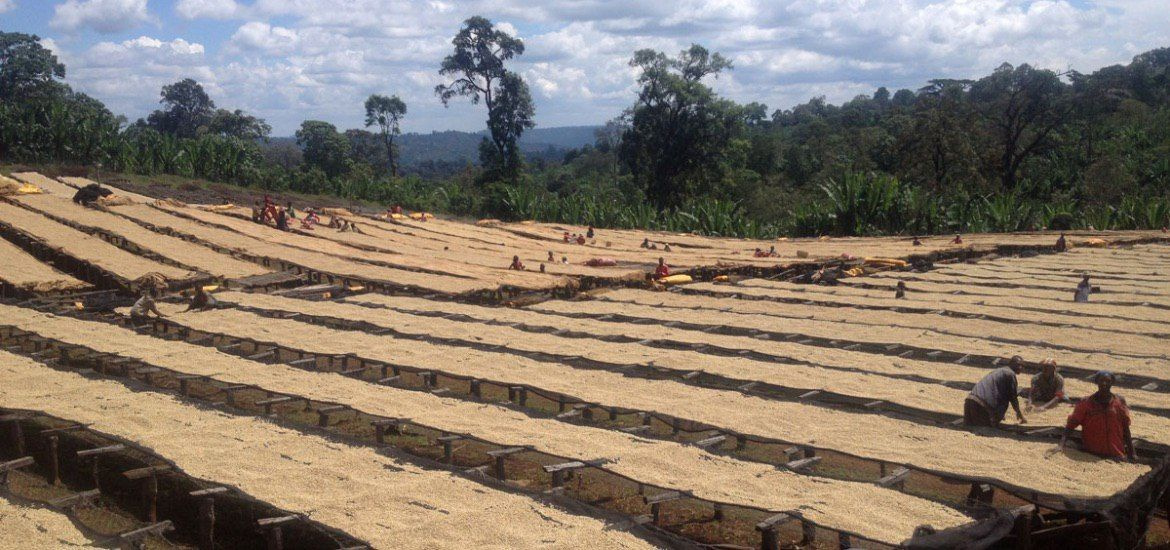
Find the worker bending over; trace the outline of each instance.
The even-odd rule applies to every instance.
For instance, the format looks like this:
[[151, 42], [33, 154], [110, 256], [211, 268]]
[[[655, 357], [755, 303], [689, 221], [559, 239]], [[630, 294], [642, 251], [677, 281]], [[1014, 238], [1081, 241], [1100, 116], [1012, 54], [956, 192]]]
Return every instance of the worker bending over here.
[[214, 309], [218, 306], [218, 301], [213, 297], [201, 286], [197, 286], [187, 309], [183, 312], [194, 311], [200, 311]]
[[158, 319], [166, 316], [158, 310], [153, 295], [153, 290], [144, 290], [139, 298], [133, 305], [130, 310], [130, 316], [132, 323], [136, 324], [145, 323], [150, 321], [150, 314], [153, 313]]
[[1027, 410], [1030, 411], [1034, 408], [1040, 411], [1046, 410], [1067, 399], [1064, 392], [1064, 381], [1062, 376], [1057, 373], [1057, 365], [1055, 360], [1049, 358], [1041, 362], [1041, 372], [1032, 377], [1030, 388], [1021, 391], [1021, 396], [1028, 398]]
[[1062, 448], [1067, 448], [1069, 438], [1078, 426], [1082, 428], [1082, 450], [1095, 455], [1113, 459], [1135, 461], [1136, 457], [1130, 430], [1131, 418], [1126, 402], [1121, 396], [1112, 394], [1111, 389], [1115, 379], [1112, 373], [1105, 371], [1098, 371], [1093, 378], [1098, 387], [1098, 391], [1078, 403], [1067, 421], [1065, 431], [1060, 443]]
[[1088, 302], [1090, 294], [1092, 293], [1092, 286], [1090, 282], [1090, 277], [1088, 273], [1084, 273], [1082, 280], [1078, 285], [1074, 294], [1074, 302]]
[[969, 426], [988, 426], [997, 427], [1004, 417], [1009, 405], [1014, 409], [1019, 423], [1024, 424], [1026, 420], [1021, 412], [1017, 395], [1018, 391], [1017, 376], [1022, 369], [1023, 361], [1021, 357], [1015, 355], [1010, 361], [1008, 366], [999, 368], [986, 375], [976, 384], [967, 397], [964, 404], [964, 423]]
[[525, 266], [520, 260], [519, 255], [514, 255], [513, 259], [508, 269], [514, 270], [521, 271], [525, 270]]

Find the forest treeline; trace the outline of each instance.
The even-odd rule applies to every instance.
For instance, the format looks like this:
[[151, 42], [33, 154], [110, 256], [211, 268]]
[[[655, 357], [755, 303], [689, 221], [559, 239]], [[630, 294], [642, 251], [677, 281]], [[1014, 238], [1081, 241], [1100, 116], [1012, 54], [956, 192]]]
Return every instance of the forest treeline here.
[[486, 109], [487, 122], [477, 164], [433, 163], [401, 174], [397, 138], [409, 106], [393, 94], [375, 94], [353, 109], [366, 115], [366, 128], [341, 130], [326, 121], [305, 120], [294, 142], [268, 139], [269, 125], [251, 114], [218, 106], [197, 81], [186, 79], [162, 88], [159, 110], [133, 123], [64, 83], [65, 67], [31, 35], [0, 32], [0, 162], [82, 164], [136, 174], [172, 174], [264, 189], [335, 195], [461, 215], [568, 222], [608, 227], [638, 227], [738, 236], [919, 234], [1078, 228], [1160, 228], [1170, 224], [1170, 48], [1156, 49], [1086, 75], [1005, 64], [980, 79], [937, 79], [916, 90], [882, 88], [835, 106], [818, 97], [790, 109], [772, 111], [761, 103], [740, 104], [718, 95], [710, 84], [734, 67], [729, 60], [698, 45], [673, 55], [652, 50], [633, 51], [629, 64], [637, 70], [639, 91], [622, 114], [597, 130], [595, 143], [554, 158], [544, 155], [526, 159], [518, 142], [534, 124], [535, 109], [524, 78], [507, 67], [524, 52], [524, 42], [473, 16], [452, 40], [452, 53], [436, 64], [447, 83], [436, 88], [436, 102], [470, 101]]

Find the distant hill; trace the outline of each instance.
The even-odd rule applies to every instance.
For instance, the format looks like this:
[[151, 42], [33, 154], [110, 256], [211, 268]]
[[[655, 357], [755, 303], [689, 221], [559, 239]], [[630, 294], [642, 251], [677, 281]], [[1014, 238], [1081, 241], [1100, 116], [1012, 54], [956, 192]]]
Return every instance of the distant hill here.
[[[478, 158], [478, 146], [487, 131], [479, 132], [442, 131], [427, 134], [415, 133], [402, 134], [398, 140], [401, 164], [408, 166], [429, 161], [444, 162], [476, 162]], [[538, 128], [530, 130], [524, 134], [520, 141], [522, 150], [528, 155], [549, 156], [560, 156], [567, 150], [595, 143], [594, 132], [597, 126], [572, 126], [570, 127]]]
[[[401, 164], [405, 168], [427, 163], [448, 164], [461, 164], [478, 162], [478, 145], [487, 132], [436, 131], [429, 133], [406, 133], [397, 138]], [[560, 158], [567, 150], [595, 143], [594, 132], [599, 126], [570, 126], [566, 127], [536, 128], [525, 133], [521, 140], [521, 147], [530, 160], [537, 158]], [[290, 137], [275, 137], [270, 139], [271, 143], [295, 143], [295, 139]]]

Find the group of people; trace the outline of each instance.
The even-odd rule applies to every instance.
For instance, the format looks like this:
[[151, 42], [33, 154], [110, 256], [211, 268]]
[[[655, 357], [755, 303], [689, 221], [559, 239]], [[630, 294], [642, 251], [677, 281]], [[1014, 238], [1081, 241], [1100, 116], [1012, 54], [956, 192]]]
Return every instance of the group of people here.
[[754, 252], [754, 257], [758, 258], [773, 257], [778, 257], [779, 255], [774, 245], [772, 245], [768, 251], [765, 251], [760, 248], [756, 248]]
[[[129, 313], [131, 322], [137, 325], [148, 322], [152, 314], [158, 318], [167, 317], [157, 307], [156, 298], [160, 291], [155, 288], [148, 288], [143, 290], [139, 297], [131, 307]], [[192, 292], [187, 309], [183, 312], [208, 310], [218, 307], [218, 301], [202, 286], [196, 286]]]
[[[284, 207], [277, 204], [266, 194], [262, 203], [259, 199], [254, 202], [251, 218], [253, 222], [266, 225], [270, 225], [282, 231], [289, 231], [292, 220], [299, 220], [301, 230], [313, 230], [316, 226], [321, 225], [321, 219], [318, 213], [311, 207], [305, 209], [303, 215], [299, 218], [290, 200]], [[331, 215], [327, 226], [340, 232], [349, 232], [364, 233], [354, 221], [335, 215]]]
[[[1023, 412], [1042, 411], [1070, 401], [1064, 389], [1064, 381], [1054, 360], [1046, 359], [1039, 364], [1041, 371], [1032, 377], [1030, 388], [1019, 390], [1017, 378], [1024, 368], [1024, 359], [1014, 355], [1006, 366], [994, 370], [983, 377], [966, 397], [964, 404], [964, 423], [969, 426], [998, 426], [1005, 416], [1009, 407], [1013, 409], [1019, 424], [1027, 423]], [[1110, 371], [1098, 371], [1092, 378], [1098, 391], [1078, 401], [1067, 418], [1060, 446], [1067, 449], [1076, 429], [1081, 428], [1081, 450], [1105, 458], [1134, 461], [1136, 457], [1130, 430], [1131, 418], [1125, 399], [1111, 391], [1116, 378]], [[1027, 399], [1025, 409], [1021, 410], [1020, 397]]]
[[571, 234], [567, 231], [563, 231], [563, 242], [568, 243], [575, 243], [579, 245], [584, 245], [587, 241], [595, 238], [595, 230], [593, 226], [589, 226], [585, 234], [579, 234], [575, 233]]

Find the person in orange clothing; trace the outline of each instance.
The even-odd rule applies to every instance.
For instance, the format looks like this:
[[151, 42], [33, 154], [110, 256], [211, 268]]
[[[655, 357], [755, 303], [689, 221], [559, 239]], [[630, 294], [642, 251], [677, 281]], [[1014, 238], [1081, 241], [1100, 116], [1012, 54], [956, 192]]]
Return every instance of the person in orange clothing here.
[[1082, 428], [1082, 450], [1095, 455], [1111, 459], [1135, 461], [1136, 457], [1130, 430], [1131, 418], [1126, 402], [1121, 396], [1112, 394], [1111, 389], [1115, 379], [1112, 373], [1105, 371], [1100, 371], [1093, 376], [1099, 391], [1078, 403], [1068, 418], [1064, 434], [1061, 440], [1061, 448], [1067, 448], [1069, 438], [1078, 426]]
[[661, 279], [670, 276], [670, 268], [665, 263], [664, 258], [660, 257], [658, 260], [658, 265], [655, 271], [654, 276], [655, 279]]

